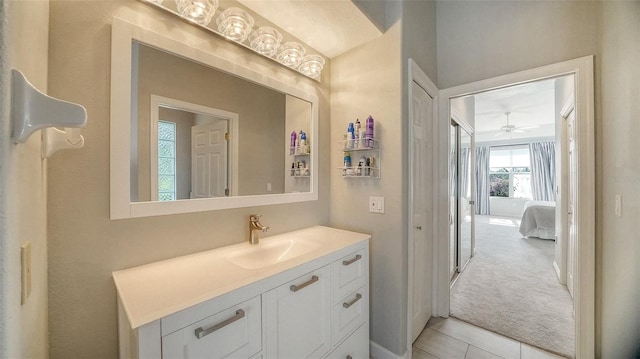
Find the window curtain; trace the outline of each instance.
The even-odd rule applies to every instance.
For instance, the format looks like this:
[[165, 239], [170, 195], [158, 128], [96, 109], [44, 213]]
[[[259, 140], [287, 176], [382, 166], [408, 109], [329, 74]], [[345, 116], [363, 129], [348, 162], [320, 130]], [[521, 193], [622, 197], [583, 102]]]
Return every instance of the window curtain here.
[[489, 176], [490, 168], [490, 146], [478, 146], [476, 149], [476, 164], [475, 168], [476, 184], [476, 197], [475, 202], [476, 214], [485, 215], [490, 215], [490, 202], [489, 198], [490, 190]]
[[543, 201], [555, 201], [555, 180], [556, 176], [555, 149], [555, 142], [539, 142], [529, 144], [530, 154], [531, 176], [531, 183], [533, 199]]

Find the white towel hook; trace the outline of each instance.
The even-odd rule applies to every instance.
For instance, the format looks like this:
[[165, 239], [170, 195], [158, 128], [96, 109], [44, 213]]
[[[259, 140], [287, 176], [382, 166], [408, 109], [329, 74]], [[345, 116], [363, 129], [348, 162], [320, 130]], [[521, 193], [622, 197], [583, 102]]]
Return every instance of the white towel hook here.
[[[12, 96], [11, 100], [12, 140], [17, 143], [24, 143], [34, 131], [46, 128], [50, 128], [43, 132], [43, 157], [48, 157], [59, 149], [70, 148], [79, 148], [83, 146], [84, 138], [79, 134], [79, 130], [69, 128], [85, 127], [87, 119], [87, 112], [83, 106], [48, 96], [35, 88], [20, 71], [12, 68]], [[53, 127], [63, 127], [65, 131], [58, 130]]]

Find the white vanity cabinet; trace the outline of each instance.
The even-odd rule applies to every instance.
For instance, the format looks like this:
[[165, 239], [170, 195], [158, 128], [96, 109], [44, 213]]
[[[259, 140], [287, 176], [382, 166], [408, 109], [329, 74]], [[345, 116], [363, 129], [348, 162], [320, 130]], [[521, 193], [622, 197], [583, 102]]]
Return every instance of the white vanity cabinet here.
[[[114, 280], [118, 289], [120, 358], [210, 358], [279, 359], [318, 358], [369, 358], [369, 258], [368, 235], [318, 226], [265, 239], [257, 246], [237, 245], [115, 272]], [[253, 257], [261, 247], [272, 250], [279, 240], [291, 244], [286, 251], [296, 251], [296, 241], [304, 241], [300, 248], [314, 248], [296, 258], [257, 268], [244, 268], [228, 260], [247, 250]]]

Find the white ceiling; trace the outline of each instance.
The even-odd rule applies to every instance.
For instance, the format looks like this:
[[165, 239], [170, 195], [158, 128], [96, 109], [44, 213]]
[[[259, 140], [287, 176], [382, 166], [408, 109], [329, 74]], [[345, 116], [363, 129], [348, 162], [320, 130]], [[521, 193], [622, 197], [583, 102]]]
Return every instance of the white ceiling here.
[[[548, 79], [485, 92], [473, 95], [475, 106], [475, 124], [476, 142], [496, 141], [514, 139], [549, 137], [555, 136], [555, 91], [554, 87], [555, 79]], [[509, 123], [524, 132], [506, 133], [499, 128], [507, 124], [506, 112], [510, 112]]]
[[332, 58], [373, 39], [381, 35], [380, 31], [362, 12], [351, 0], [239, 0], [237, 1], [282, 29], [291, 34], [328, 57]]

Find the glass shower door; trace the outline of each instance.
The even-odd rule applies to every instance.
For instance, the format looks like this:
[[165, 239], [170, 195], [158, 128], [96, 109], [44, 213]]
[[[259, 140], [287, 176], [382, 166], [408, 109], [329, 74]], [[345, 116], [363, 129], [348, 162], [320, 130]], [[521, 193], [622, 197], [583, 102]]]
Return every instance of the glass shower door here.
[[458, 189], [458, 228], [459, 246], [458, 271], [461, 272], [472, 256], [472, 227], [473, 215], [472, 186], [472, 156], [471, 135], [462, 128], [458, 126], [459, 137], [458, 166]]

